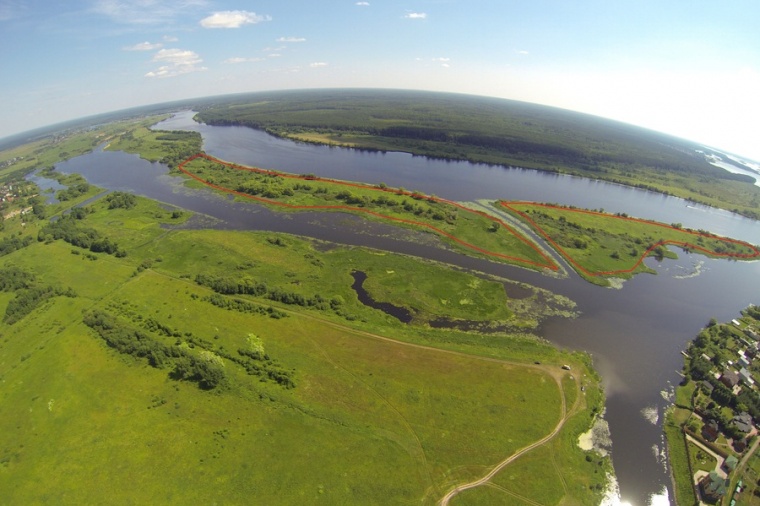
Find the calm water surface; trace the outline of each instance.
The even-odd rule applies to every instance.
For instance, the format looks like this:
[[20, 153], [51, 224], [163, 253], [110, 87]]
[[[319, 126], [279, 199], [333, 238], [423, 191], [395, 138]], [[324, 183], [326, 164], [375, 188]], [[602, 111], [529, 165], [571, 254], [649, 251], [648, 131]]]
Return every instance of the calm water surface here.
[[[436, 240], [409, 241], [414, 232], [396, 231], [389, 237], [390, 226], [365, 222], [351, 215], [308, 213], [282, 215], [248, 204], [235, 203], [205, 191], [184, 189], [181, 179], [168, 176], [166, 168], [120, 152], [98, 151], [57, 165], [60, 171], [81, 173], [93, 184], [115, 190], [130, 191], [216, 218], [219, 228], [283, 231], [341, 243], [361, 245], [422, 256], [519, 280], [552, 290], [575, 300], [582, 314], [577, 320], [550, 320], [541, 325], [540, 334], [560, 346], [591, 352], [607, 391], [607, 414], [613, 442], [613, 459], [623, 501], [645, 506], [651, 495], [671, 486], [662, 458], [661, 418], [667, 403], [662, 392], [678, 382], [682, 359], [680, 351], [709, 319], [729, 320], [750, 303], [759, 303], [756, 286], [760, 273], [760, 262], [751, 263], [709, 260], [695, 255], [682, 255], [678, 261], [646, 261], [659, 275], [639, 275], [619, 290], [598, 288], [573, 275], [566, 279], [554, 279], [537, 273], [467, 257], [435, 246]], [[580, 178], [539, 173], [535, 171], [427, 159], [400, 153], [377, 153], [293, 143], [242, 127], [213, 127], [194, 123], [190, 111], [163, 122], [160, 128], [195, 130], [203, 135], [205, 152], [228, 161], [297, 173], [314, 173], [321, 176], [399, 186], [456, 200], [495, 199], [535, 200], [602, 209], [711, 231], [758, 244], [760, 240], [760, 223], [728, 213], [653, 193]]]

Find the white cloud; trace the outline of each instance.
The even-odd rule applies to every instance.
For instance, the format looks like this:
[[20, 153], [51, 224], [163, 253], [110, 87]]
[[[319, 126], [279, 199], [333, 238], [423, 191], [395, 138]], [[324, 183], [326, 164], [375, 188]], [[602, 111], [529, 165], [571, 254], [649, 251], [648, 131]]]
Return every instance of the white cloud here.
[[281, 54], [277, 53], [273, 53], [266, 55], [270, 58], [277, 58], [282, 56]]
[[146, 41], [146, 42], [139, 43], [132, 46], [128, 46], [123, 48], [123, 50], [130, 51], [150, 51], [155, 50], [160, 48], [164, 45], [160, 43], [151, 43]]
[[310, 64], [311, 69], [312, 68], [316, 68], [329, 66], [328, 65], [328, 63], [324, 62], [314, 62]]
[[112, 18], [115, 22], [131, 24], [149, 24], [166, 23], [183, 14], [187, 14], [189, 10], [206, 6], [207, 0], [95, 0], [91, 10], [96, 13]]
[[228, 64], [236, 64], [250, 62], [255, 62], [264, 61], [264, 59], [262, 58], [249, 58], [237, 57], [233, 57], [225, 60], [221, 63]]
[[449, 62], [450, 60], [450, 58], [446, 57], [440, 57], [436, 58], [433, 58], [432, 61], [437, 62]]
[[247, 24], [256, 24], [262, 22], [272, 20], [271, 16], [265, 15], [259, 15], [253, 12], [236, 10], [234, 11], [222, 11], [216, 12], [200, 21], [201, 26], [205, 28], [238, 28]]
[[305, 42], [306, 40], [305, 38], [299, 37], [281, 37], [275, 40], [278, 42], [283, 43], [292, 43]]
[[405, 15], [404, 18], [409, 19], [423, 19], [423, 20], [427, 18], [427, 13], [411, 12]]
[[171, 36], [166, 35], [162, 37], [165, 42], [178, 42], [179, 39], [175, 36]]
[[361, 6], [369, 6], [370, 4], [369, 2], [365, 1], [359, 1], [354, 5]]
[[262, 49], [261, 48], [261, 52], [274, 52], [281, 51], [287, 48], [285, 47], [287, 46], [280, 46], [276, 47], [266, 47]]
[[516, 50], [516, 53], [523, 56], [531, 54], [528, 52], [530, 51], [525, 50]]
[[198, 54], [193, 51], [178, 49], [162, 49], [154, 55], [152, 62], [165, 63], [156, 70], [147, 73], [144, 77], [159, 77], [157, 78], [172, 77], [188, 73], [207, 70], [207, 68], [198, 65], [203, 61]]
[[450, 64], [446, 63], [442, 63], [441, 66], [445, 68], [450, 68]]

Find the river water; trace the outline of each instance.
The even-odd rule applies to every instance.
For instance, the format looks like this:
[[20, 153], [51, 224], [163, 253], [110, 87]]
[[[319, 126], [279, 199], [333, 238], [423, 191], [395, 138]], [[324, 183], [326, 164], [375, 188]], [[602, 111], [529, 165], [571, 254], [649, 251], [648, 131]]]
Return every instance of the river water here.
[[[316, 213], [280, 214], [253, 205], [233, 202], [207, 191], [186, 189], [179, 178], [167, 176], [167, 168], [121, 152], [98, 151], [56, 165], [61, 172], [83, 174], [93, 185], [140, 194], [212, 217], [213, 227], [281, 231], [347, 244], [363, 245], [425, 257], [530, 283], [569, 297], [577, 302], [582, 315], [574, 320], [550, 320], [543, 323], [538, 333], [559, 346], [591, 352], [607, 393], [607, 418], [611, 432], [613, 461], [620, 488], [620, 502], [636, 505], [648, 505], [656, 495], [656, 504], [667, 504], [662, 495], [669, 493], [670, 482], [664, 462], [661, 424], [668, 389], [678, 382], [682, 359], [680, 351], [712, 317], [729, 321], [750, 303], [758, 303], [757, 282], [760, 278], [760, 262], [719, 261], [679, 252], [680, 260], [646, 261], [658, 275], [638, 275], [618, 290], [595, 287], [573, 274], [562, 280], [526, 270], [472, 258], [437, 247], [432, 241], [409, 240], [409, 232], [386, 233], [392, 229], [386, 225], [366, 222], [355, 216]], [[202, 133], [206, 153], [228, 161], [297, 173], [312, 173], [326, 177], [400, 186], [454, 200], [499, 199], [530, 200], [596, 208], [710, 231], [756, 244], [760, 243], [760, 222], [666, 196], [612, 184], [522, 169], [428, 159], [401, 153], [380, 153], [294, 143], [243, 127], [213, 127], [192, 122], [192, 112], [184, 112], [157, 126], [169, 130], [193, 130]]]

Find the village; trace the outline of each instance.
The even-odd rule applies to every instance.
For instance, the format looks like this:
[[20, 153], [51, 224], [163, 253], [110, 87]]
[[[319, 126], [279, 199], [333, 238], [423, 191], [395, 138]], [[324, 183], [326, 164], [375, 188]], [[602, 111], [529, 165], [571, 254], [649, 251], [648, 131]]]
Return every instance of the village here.
[[5, 220], [27, 213], [32, 211], [32, 206], [26, 205], [17, 205], [20, 203], [26, 204], [26, 198], [36, 196], [36, 185], [22, 180], [20, 181], [14, 181], [3, 183], [0, 187], [0, 216]]
[[698, 504], [760, 504], [760, 479], [750, 462], [760, 442], [756, 425], [760, 420], [760, 392], [755, 378], [760, 376], [760, 308], [751, 305], [742, 312], [742, 316], [727, 323], [718, 323], [713, 319], [691, 343], [685, 353], [684, 379], [676, 393], [676, 405], [689, 461], [689, 470]]

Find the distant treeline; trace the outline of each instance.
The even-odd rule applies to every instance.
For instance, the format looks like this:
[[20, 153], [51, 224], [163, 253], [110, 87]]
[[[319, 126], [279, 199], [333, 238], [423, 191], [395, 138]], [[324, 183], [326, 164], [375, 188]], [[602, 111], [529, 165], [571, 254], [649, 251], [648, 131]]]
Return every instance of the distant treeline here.
[[635, 126], [575, 112], [508, 100], [437, 93], [387, 90], [316, 90], [299, 92], [258, 94], [256, 101], [241, 100], [202, 107], [197, 117], [207, 124], [245, 126], [265, 131], [275, 136], [314, 139], [312, 133], [324, 134], [329, 141], [365, 150], [398, 150], [429, 157], [514, 166], [586, 176], [687, 198], [710, 205], [720, 202], [723, 207], [753, 218], [760, 218], [760, 189], [748, 185], [738, 191], [735, 182], [755, 183], [750, 176], [734, 174], [712, 165], [706, 160], [703, 147], [695, 143]]

